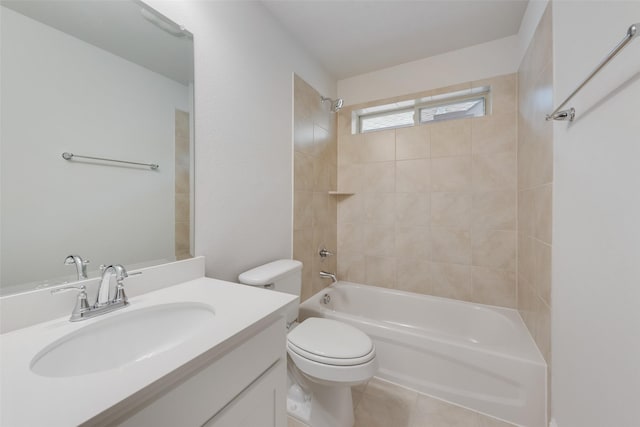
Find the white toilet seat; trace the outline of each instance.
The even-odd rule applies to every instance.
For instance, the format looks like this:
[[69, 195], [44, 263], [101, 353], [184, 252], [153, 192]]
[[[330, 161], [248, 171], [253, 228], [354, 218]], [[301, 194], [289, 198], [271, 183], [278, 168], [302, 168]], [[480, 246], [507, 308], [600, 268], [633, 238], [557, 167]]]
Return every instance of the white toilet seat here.
[[347, 324], [330, 319], [318, 318], [308, 318], [287, 335], [287, 352], [300, 371], [313, 379], [332, 382], [355, 384], [368, 380], [375, 374], [377, 367], [376, 351], [370, 338], [363, 332]]
[[375, 357], [375, 350], [373, 349], [368, 353], [362, 356], [353, 358], [340, 358], [324, 356], [309, 352], [288, 341], [287, 346], [288, 351], [294, 352], [298, 355], [312, 361], [329, 365], [342, 366], [351, 366], [363, 364], [369, 361]]

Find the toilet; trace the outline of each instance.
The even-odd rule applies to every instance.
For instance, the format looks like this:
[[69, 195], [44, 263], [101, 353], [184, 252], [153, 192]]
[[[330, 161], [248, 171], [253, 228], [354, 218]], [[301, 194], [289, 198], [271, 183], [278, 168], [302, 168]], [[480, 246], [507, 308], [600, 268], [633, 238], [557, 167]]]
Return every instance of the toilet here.
[[[299, 419], [311, 427], [353, 427], [354, 419], [351, 391], [351, 386], [368, 381], [377, 371], [378, 363], [373, 342], [365, 333], [345, 323], [329, 319], [319, 318], [309, 318], [300, 323], [297, 322], [298, 309], [297, 304], [287, 315], [287, 326], [288, 382], [287, 407], [289, 414]], [[302, 263], [295, 260], [279, 260], [252, 269], [239, 275], [238, 279], [241, 284], [261, 287], [300, 296]]]

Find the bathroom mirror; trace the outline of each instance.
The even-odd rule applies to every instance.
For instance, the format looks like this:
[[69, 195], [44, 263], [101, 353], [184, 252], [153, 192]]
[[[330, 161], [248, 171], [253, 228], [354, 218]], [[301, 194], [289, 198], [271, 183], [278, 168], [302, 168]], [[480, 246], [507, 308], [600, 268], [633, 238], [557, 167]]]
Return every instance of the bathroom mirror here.
[[89, 277], [99, 276], [99, 264], [122, 264], [130, 270], [189, 257], [193, 254], [193, 35], [138, 0], [88, 0], [82, 1], [35, 0], [5, 1], [0, 3], [1, 32], [0, 213], [0, 293], [4, 295], [76, 280], [76, 266], [63, 264], [67, 255], [79, 255], [88, 260]]

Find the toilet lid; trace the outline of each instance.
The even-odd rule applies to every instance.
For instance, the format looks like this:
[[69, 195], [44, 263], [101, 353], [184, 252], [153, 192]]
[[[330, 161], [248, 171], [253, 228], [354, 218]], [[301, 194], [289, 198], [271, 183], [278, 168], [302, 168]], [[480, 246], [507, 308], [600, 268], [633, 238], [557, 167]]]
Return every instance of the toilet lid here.
[[362, 359], [366, 356], [375, 356], [372, 340], [365, 333], [347, 324], [330, 319], [318, 318], [309, 318], [292, 330], [287, 336], [289, 349], [304, 357], [316, 359], [312, 356], [318, 356], [318, 361], [329, 359]]

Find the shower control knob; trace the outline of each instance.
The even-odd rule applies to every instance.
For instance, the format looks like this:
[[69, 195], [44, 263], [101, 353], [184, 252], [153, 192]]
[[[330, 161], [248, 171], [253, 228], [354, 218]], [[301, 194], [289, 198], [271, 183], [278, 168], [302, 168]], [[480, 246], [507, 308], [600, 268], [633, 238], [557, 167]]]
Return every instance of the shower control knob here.
[[325, 258], [329, 256], [333, 256], [335, 254], [324, 248], [323, 248], [319, 250], [319, 253], [320, 257]]

